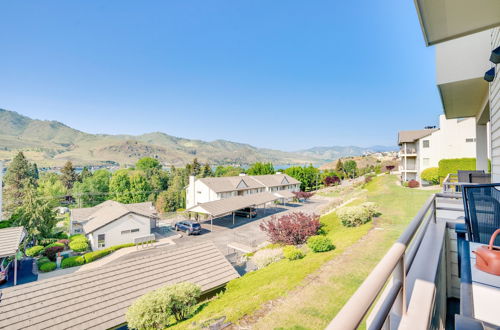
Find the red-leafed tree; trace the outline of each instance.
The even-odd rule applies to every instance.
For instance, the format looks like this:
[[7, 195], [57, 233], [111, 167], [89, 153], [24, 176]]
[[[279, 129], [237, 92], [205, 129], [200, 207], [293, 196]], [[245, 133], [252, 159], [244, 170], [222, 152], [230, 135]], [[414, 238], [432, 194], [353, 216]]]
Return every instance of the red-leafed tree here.
[[280, 243], [290, 245], [304, 244], [308, 237], [316, 235], [321, 226], [319, 219], [319, 215], [303, 213], [304, 212], [294, 212], [282, 216], [278, 218], [274, 217], [270, 220], [260, 224], [260, 229], [268, 234], [269, 240], [273, 243]]
[[329, 186], [336, 185], [340, 184], [340, 178], [336, 176], [326, 176], [323, 181], [326, 186]]
[[387, 165], [386, 168], [390, 175], [391, 171], [396, 167], [394, 165]]
[[296, 192], [293, 192], [296, 198], [300, 200], [300, 199], [307, 200], [313, 196], [315, 194], [312, 192], [307, 192], [300, 191]]

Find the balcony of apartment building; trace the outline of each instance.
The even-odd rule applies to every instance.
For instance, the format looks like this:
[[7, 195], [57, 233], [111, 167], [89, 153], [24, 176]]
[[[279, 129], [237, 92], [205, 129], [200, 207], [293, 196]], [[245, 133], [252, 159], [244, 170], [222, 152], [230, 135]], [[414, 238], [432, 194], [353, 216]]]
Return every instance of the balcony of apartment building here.
[[417, 151], [416, 144], [414, 143], [403, 143], [400, 145], [399, 156], [402, 157], [416, 157], [417, 155]]

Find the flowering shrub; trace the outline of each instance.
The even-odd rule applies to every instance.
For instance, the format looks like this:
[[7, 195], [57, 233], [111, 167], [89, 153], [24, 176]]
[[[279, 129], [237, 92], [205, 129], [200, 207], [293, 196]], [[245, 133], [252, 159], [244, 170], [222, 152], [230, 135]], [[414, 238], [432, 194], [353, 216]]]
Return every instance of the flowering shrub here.
[[280, 248], [276, 249], [263, 249], [258, 251], [251, 257], [251, 261], [255, 264], [258, 269], [264, 268], [264, 267], [269, 265], [282, 259], [283, 257], [283, 250]]
[[297, 199], [301, 200], [305, 200], [305, 201], [312, 197], [314, 194], [313, 192], [309, 192], [299, 191], [297, 192], [292, 192], [295, 196]]
[[49, 262], [51, 261], [44, 263], [39, 266], [39, 270], [42, 272], [48, 272], [53, 271], [56, 267], [56, 263], [54, 262]]
[[314, 252], [324, 252], [329, 251], [335, 248], [335, 247], [332, 242], [328, 237], [320, 235], [316, 235], [318, 236], [312, 236], [308, 238], [307, 243], [308, 247]]
[[304, 257], [304, 253], [299, 249], [296, 247], [292, 245], [288, 245], [283, 248], [283, 251], [284, 257], [288, 259], [289, 260], [295, 260], [300, 259]]
[[371, 219], [369, 210], [366, 208], [360, 205], [361, 206], [345, 207], [341, 208], [336, 212], [343, 225], [347, 227], [356, 227], [367, 222]]
[[51, 246], [53, 247], [48, 247], [44, 249], [43, 254], [45, 256], [51, 260], [51, 261], [55, 261], [58, 253], [63, 251], [65, 247], [61, 246]]
[[316, 235], [321, 226], [318, 215], [312, 214], [308, 214], [301, 212], [293, 212], [282, 216], [277, 219], [274, 217], [269, 221], [265, 221], [260, 224], [260, 229], [265, 232], [266, 232], [269, 238], [272, 243], [282, 243], [288, 245], [295, 245], [304, 243], [309, 236]]
[[128, 309], [126, 313], [126, 320], [129, 328], [138, 329], [162, 329], [168, 326], [174, 317], [177, 322], [186, 319], [191, 313], [201, 294], [201, 288], [197, 285], [185, 282], [163, 287], [145, 294], [136, 300]]
[[420, 185], [418, 181], [414, 180], [410, 180], [408, 183], [408, 187], [411, 188], [416, 188], [420, 186], [418, 185]]
[[375, 216], [379, 213], [378, 210], [378, 205], [374, 202], [366, 202], [361, 205], [361, 206], [365, 208], [368, 211], [369, 215], [370, 218]]
[[26, 255], [32, 257], [39, 255], [43, 250], [45, 248], [42, 246], [37, 245], [27, 249], [25, 252]]

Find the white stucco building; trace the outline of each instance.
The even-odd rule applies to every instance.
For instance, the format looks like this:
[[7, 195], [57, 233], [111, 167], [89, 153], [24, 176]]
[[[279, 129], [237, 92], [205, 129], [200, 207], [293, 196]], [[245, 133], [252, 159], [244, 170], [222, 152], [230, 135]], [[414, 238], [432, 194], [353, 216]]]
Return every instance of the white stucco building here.
[[151, 230], [156, 227], [157, 215], [155, 208], [151, 202], [128, 204], [124, 204], [110, 200], [93, 207], [85, 208], [72, 209], [70, 217], [70, 234], [84, 234], [86, 235], [93, 250], [96, 250], [120, 244], [133, 243], [135, 238], [147, 236], [151, 234]]
[[476, 157], [476, 125], [474, 119], [470, 118], [464, 119], [447, 119], [443, 114], [439, 118], [439, 128], [430, 128], [421, 130], [405, 131], [400, 131], [398, 137], [398, 143], [400, 147], [400, 171], [402, 181], [408, 181], [414, 179], [421, 183], [420, 174], [425, 168], [436, 167], [441, 159]]
[[213, 177], [195, 179], [194, 175], [189, 178], [189, 184], [186, 190], [186, 208], [188, 209], [199, 204], [232, 197], [241, 196], [266, 192], [276, 192], [285, 190], [290, 191], [300, 191], [300, 182], [286, 174], [278, 173], [271, 175], [248, 176], [243, 174], [239, 176], [225, 177]]

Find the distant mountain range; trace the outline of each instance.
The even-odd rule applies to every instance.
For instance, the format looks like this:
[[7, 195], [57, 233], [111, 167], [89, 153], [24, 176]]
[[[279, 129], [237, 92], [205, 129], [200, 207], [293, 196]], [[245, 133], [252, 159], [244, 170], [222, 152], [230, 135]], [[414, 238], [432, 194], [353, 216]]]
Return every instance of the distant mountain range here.
[[62, 166], [65, 161], [70, 160], [76, 165], [102, 165], [111, 164], [124, 166], [133, 164], [139, 159], [146, 156], [154, 157], [160, 160], [163, 164], [179, 166], [183, 165], [196, 157], [201, 161], [216, 165], [247, 165], [257, 161], [264, 161], [279, 165], [302, 164], [322, 164], [343, 157], [360, 155], [370, 153], [396, 150], [396, 147], [377, 146], [366, 148], [352, 146], [346, 147], [318, 147], [292, 152], [288, 152], [263, 148], [259, 148], [246, 144], [222, 140], [218, 140], [210, 142], [175, 137], [159, 132], [149, 133], [137, 136], [125, 135], [90, 134], [77, 130], [57, 121], [49, 121], [33, 119], [8, 110], [0, 109], [0, 160], [10, 160], [15, 153], [22, 150], [30, 160], [35, 161], [41, 166]]

